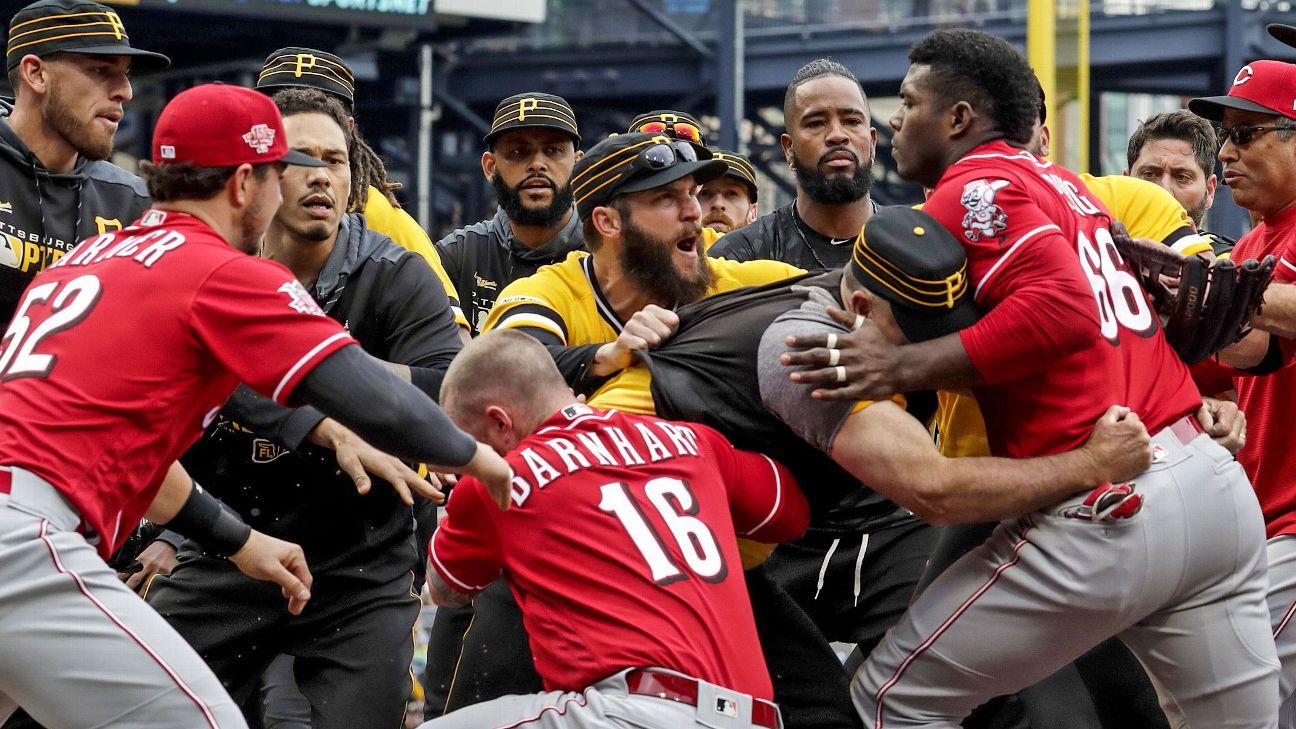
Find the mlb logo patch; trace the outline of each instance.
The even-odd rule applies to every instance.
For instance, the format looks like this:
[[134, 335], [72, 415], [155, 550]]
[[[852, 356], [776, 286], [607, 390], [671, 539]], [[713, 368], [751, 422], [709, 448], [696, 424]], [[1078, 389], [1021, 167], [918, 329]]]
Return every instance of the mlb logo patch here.
[[1159, 444], [1152, 444], [1153, 454], [1153, 463], [1159, 463], [1165, 460], [1168, 456], [1168, 450]]
[[174, 145], [161, 145], [159, 149], [159, 154], [161, 159], [176, 159], [176, 151]]
[[738, 705], [736, 701], [725, 697], [718, 697], [716, 699], [716, 704], [715, 709], [717, 714], [730, 717], [738, 717]]

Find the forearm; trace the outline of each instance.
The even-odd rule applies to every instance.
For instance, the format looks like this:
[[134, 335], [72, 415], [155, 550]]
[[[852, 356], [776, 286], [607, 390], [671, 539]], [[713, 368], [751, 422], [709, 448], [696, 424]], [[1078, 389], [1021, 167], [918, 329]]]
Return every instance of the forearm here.
[[1060, 360], [1092, 344], [1101, 335], [1091, 292], [1049, 291], [1030, 285], [1003, 300], [976, 323], [956, 335], [961, 339], [971, 366], [986, 384], [999, 384], [1013, 381], [1050, 369]]
[[1252, 323], [1255, 328], [1286, 338], [1296, 338], [1296, 285], [1272, 283], [1265, 291], [1263, 308], [1252, 319]]
[[196, 540], [206, 549], [216, 554], [226, 556], [236, 554], [247, 542], [252, 530], [234, 511], [220, 503], [215, 497], [201, 490], [178, 462], [171, 465], [160, 489], [146, 513], [147, 518]]
[[907, 345], [898, 348], [898, 358], [895, 371], [900, 385], [897, 392], [909, 392], [919, 390], [945, 390], [967, 388], [983, 384], [983, 380], [971, 361], [963, 342], [957, 333], [920, 343]]
[[412, 385], [402, 381], [357, 347], [351, 346], [338, 351], [319, 364], [302, 382], [294, 396], [309, 401], [323, 412], [343, 424], [378, 449], [406, 460], [459, 469], [468, 463], [476, 452], [476, 441], [454, 425], [438, 405]]
[[432, 602], [439, 607], [453, 608], [468, 605], [472, 600], [471, 596], [457, 591], [450, 587], [435, 569], [429, 565], [427, 572], [427, 583]]
[[158, 524], [166, 524], [174, 518], [189, 497], [193, 481], [179, 462], [174, 462], [168, 469], [160, 489], [144, 516], [149, 520]]

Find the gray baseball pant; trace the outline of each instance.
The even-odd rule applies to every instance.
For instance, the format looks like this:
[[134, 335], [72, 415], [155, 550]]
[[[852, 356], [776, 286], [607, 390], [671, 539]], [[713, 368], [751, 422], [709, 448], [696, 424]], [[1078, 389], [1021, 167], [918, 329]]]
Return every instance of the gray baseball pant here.
[[11, 474], [10, 494], [0, 493], [0, 723], [19, 705], [46, 729], [178, 729], [246, 729], [246, 722], [220, 683], [190, 646], [156, 613], [121, 582], [77, 529], [81, 520], [67, 501], [49, 483], [22, 469], [6, 468]]
[[1273, 627], [1273, 635], [1282, 669], [1280, 679], [1280, 698], [1282, 702], [1279, 726], [1283, 729], [1296, 729], [1296, 535], [1281, 535], [1268, 540], [1267, 549], [1270, 588], [1268, 595], [1268, 604]]
[[[422, 724], [419, 729], [645, 729], [752, 729], [755, 725], [745, 718], [750, 716], [751, 696], [699, 681], [699, 707], [657, 697], [628, 693], [626, 681], [627, 669], [600, 681], [580, 692], [554, 691], [536, 694], [507, 696], [462, 708]], [[707, 708], [715, 706], [717, 695], [739, 701], [739, 717], [728, 716]]]
[[868, 728], [889, 729], [904, 727], [957, 728], [959, 720], [988, 698], [1015, 692], [1049, 675], [1110, 635], [1120, 636], [1148, 670], [1172, 726], [1196, 728], [1273, 729], [1278, 717], [1278, 662], [1264, 598], [1267, 588], [1263, 517], [1243, 470], [1226, 451], [1202, 434], [1185, 445], [1168, 429], [1153, 437], [1159, 460], [1133, 482], [1143, 497], [1142, 509], [1128, 518], [1097, 521], [1074, 517], [1087, 493], [999, 526], [987, 542], [960, 559], [923, 593], [855, 675], [851, 694]]

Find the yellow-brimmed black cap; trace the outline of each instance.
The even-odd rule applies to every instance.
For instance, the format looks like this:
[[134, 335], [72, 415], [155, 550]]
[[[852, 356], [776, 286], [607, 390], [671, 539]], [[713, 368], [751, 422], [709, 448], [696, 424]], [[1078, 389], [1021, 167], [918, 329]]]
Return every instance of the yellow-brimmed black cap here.
[[60, 52], [69, 52], [92, 55], [130, 56], [134, 69], [162, 69], [169, 66], [171, 60], [164, 55], [131, 47], [123, 22], [116, 12], [103, 5], [85, 0], [41, 0], [19, 10], [10, 21], [7, 43], [6, 68], [8, 72], [17, 67], [22, 58], [28, 54], [43, 57]]
[[536, 92], [527, 92], [506, 98], [497, 105], [490, 130], [482, 140], [488, 147], [492, 147], [496, 139], [501, 135], [514, 130], [526, 128], [547, 128], [564, 132], [572, 136], [575, 143], [579, 144], [581, 140], [574, 112], [566, 100], [559, 96]]
[[713, 159], [711, 153], [686, 141], [669, 138], [662, 134], [617, 134], [596, 144], [574, 165], [570, 186], [581, 220], [587, 219], [596, 207], [607, 205], [619, 195], [656, 188], [691, 175], [696, 184], [702, 184], [724, 174], [727, 166], [723, 162]]
[[318, 89], [341, 100], [349, 112], [354, 109], [355, 80], [352, 71], [340, 57], [320, 50], [298, 47], [285, 47], [271, 53], [266, 59], [255, 85], [256, 89], [270, 94], [281, 88], [293, 87]]
[[686, 112], [671, 110], [655, 110], [636, 116], [631, 122], [627, 130], [630, 133], [649, 133], [660, 134], [693, 142], [699, 145], [705, 146], [705, 130], [697, 119]]
[[966, 253], [960, 242], [929, 214], [907, 207], [883, 207], [871, 216], [856, 239], [849, 268], [854, 277], [867, 289], [890, 302], [893, 314], [902, 331], [911, 342], [919, 342], [956, 332], [976, 322], [979, 314], [972, 300], [967, 273]]
[[722, 150], [712, 150], [714, 159], [723, 160], [728, 166], [725, 175], [738, 179], [748, 186], [750, 193], [750, 202], [758, 202], [758, 193], [755, 167], [748, 158], [733, 152]]

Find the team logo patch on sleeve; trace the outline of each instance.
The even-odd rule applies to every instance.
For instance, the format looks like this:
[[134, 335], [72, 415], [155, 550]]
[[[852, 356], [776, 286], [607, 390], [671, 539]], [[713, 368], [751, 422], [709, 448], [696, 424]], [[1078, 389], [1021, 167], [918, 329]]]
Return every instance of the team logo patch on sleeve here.
[[972, 242], [978, 242], [983, 239], [994, 238], [1006, 228], [1007, 222], [1006, 214], [994, 201], [997, 191], [1009, 185], [1009, 181], [979, 179], [965, 184], [961, 198], [961, 202], [967, 211], [962, 222], [965, 237]]
[[289, 306], [294, 310], [300, 313], [324, 316], [325, 313], [302, 285], [298, 281], [294, 280], [280, 286], [277, 291], [288, 295], [290, 299]]

